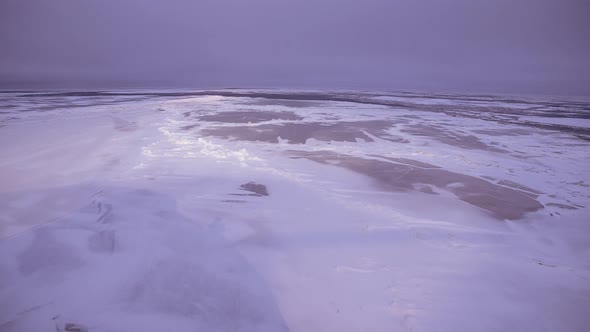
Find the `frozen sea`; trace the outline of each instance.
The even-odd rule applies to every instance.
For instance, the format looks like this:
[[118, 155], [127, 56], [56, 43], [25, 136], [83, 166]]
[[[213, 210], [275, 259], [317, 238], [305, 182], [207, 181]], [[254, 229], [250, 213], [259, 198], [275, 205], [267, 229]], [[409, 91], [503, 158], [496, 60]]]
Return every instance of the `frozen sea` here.
[[11, 331], [255, 331], [588, 331], [590, 318], [590, 101], [556, 98], [516, 97], [353, 91], [225, 90], [133, 90], [69, 92], [10, 91], [0, 92], [0, 332]]

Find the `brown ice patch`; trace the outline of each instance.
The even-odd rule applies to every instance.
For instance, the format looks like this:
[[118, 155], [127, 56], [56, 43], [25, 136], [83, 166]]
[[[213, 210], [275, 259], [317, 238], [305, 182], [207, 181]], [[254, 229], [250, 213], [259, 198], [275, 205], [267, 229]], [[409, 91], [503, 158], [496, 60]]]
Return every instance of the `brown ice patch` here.
[[180, 129], [183, 130], [192, 130], [192, 129], [200, 126], [197, 124], [192, 124], [194, 125], [189, 125], [181, 127]]
[[257, 123], [274, 120], [302, 120], [302, 117], [292, 112], [257, 111], [230, 111], [226, 112], [221, 112], [213, 114], [202, 115], [196, 118], [202, 121], [212, 122], [235, 123]]
[[424, 168], [441, 168], [441, 167], [415, 160], [405, 158], [391, 157], [370, 154], [367, 156], [381, 158], [397, 163]]
[[473, 135], [464, 135], [440, 128], [439, 126], [432, 126], [421, 124], [406, 125], [401, 131], [407, 133], [417, 136], [429, 137], [442, 143], [466, 149], [476, 149], [494, 152], [500, 152], [504, 153], [509, 151], [500, 149], [482, 142], [479, 138]]
[[113, 128], [118, 131], [125, 132], [130, 132], [134, 131], [138, 129], [138, 125], [134, 122], [131, 122], [117, 117], [113, 117], [112, 119], [113, 123]]
[[253, 193], [249, 195], [260, 196], [269, 196], [269, 194], [266, 186], [261, 184], [258, 184], [254, 182], [249, 182], [240, 186], [240, 190], [242, 190]]
[[302, 158], [329, 165], [339, 166], [370, 177], [376, 181], [378, 185], [386, 189], [399, 192], [414, 191], [418, 188], [425, 188], [419, 185], [428, 185], [449, 191], [456, 195], [459, 199], [487, 211], [497, 218], [513, 220], [522, 218], [526, 213], [536, 211], [543, 208], [542, 204], [535, 199], [530, 193], [495, 184], [480, 178], [452, 172], [438, 168], [424, 168], [409, 164], [394, 163], [375, 159], [368, 159], [326, 151], [309, 152], [305, 151], [288, 151], [292, 158]]
[[279, 138], [287, 140], [291, 144], [305, 144], [308, 139], [312, 138], [321, 141], [355, 142], [359, 139], [368, 142], [375, 142], [368, 134], [393, 142], [408, 142], [402, 138], [390, 134], [386, 131], [393, 126], [393, 122], [380, 120], [374, 120], [372, 121], [340, 122], [330, 123], [317, 122], [301, 123], [268, 124], [253, 126], [218, 127], [202, 129], [201, 134], [221, 138], [248, 141], [257, 141], [273, 143], [279, 143]]

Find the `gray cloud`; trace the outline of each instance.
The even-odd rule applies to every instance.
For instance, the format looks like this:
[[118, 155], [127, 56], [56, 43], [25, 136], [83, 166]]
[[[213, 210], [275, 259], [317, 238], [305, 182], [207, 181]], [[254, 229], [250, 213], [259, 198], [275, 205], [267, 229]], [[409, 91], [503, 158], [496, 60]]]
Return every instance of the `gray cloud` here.
[[322, 0], [306, 1], [284, 0], [177, 0], [167, 1], [145, 0], [96, 1], [84, 0], [1, 0], [0, 5], [0, 87], [127, 87], [237, 87], [359, 88], [372, 89], [566, 94], [590, 96], [590, 2], [583, 0], [503, 0], [489, 1], [467, 0]]

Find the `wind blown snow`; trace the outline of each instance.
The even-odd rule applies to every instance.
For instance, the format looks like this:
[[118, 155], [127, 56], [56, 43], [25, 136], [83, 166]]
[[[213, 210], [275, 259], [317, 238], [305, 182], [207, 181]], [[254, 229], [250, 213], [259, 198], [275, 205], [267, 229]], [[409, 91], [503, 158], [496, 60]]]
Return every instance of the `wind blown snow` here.
[[219, 91], [128, 91], [67, 93], [0, 92], [0, 331], [63, 331], [75, 325], [91, 331], [583, 331], [590, 325], [590, 212], [590, 135], [588, 102], [440, 95], [311, 91], [223, 90]]

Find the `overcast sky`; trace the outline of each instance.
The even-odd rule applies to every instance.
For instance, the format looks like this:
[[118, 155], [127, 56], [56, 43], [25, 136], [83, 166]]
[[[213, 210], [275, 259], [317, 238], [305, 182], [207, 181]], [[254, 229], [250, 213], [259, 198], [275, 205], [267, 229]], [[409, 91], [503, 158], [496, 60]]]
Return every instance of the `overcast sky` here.
[[0, 0], [0, 88], [55, 87], [60, 88], [147, 87], [263, 87], [342, 88], [520, 93], [533, 94], [590, 95], [590, 1], [585, 0], [157, 0]]

